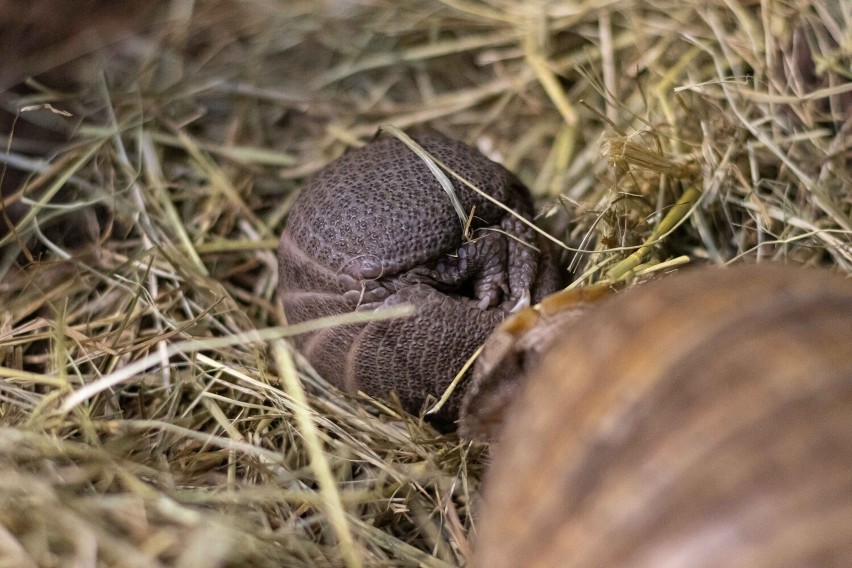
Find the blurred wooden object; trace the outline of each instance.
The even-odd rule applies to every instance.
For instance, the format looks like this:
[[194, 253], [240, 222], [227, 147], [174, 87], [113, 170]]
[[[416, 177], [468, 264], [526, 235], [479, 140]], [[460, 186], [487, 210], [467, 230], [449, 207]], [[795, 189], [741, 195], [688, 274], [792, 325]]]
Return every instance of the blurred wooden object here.
[[852, 281], [820, 271], [776, 266], [742, 266], [728, 269], [700, 269], [636, 287], [590, 310], [574, 321], [532, 373], [518, 403], [510, 408], [488, 479], [474, 567], [783, 567], [852, 566]]

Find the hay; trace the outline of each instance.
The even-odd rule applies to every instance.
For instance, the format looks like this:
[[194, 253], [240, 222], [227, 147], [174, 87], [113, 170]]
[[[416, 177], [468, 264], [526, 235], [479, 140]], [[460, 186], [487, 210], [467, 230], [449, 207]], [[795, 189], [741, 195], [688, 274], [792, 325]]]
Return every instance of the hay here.
[[[518, 173], [540, 199], [541, 225], [566, 244], [565, 261], [582, 285], [610, 278], [625, 280], [689, 260], [715, 263], [776, 261], [823, 266], [852, 274], [852, 80], [849, 3], [632, 0], [578, 3], [450, 0], [407, 2], [172, 1], [101, 45], [50, 53], [54, 70], [72, 54], [95, 53], [54, 86], [34, 79], [25, 90], [2, 93], [2, 106], [18, 118], [2, 163], [28, 173], [25, 199], [31, 207], [0, 247], [0, 553], [3, 566], [456, 566], [464, 564], [475, 537], [478, 491], [488, 448], [441, 434], [390, 404], [344, 397], [313, 374], [287, 345], [288, 329], [276, 296], [275, 244], [293, 199], [304, 179], [350, 146], [364, 143], [385, 123], [404, 129], [428, 124], [474, 144]], [[60, 148], [25, 129], [31, 123], [71, 133]], [[666, 215], [688, 191], [697, 197], [674, 218]]]

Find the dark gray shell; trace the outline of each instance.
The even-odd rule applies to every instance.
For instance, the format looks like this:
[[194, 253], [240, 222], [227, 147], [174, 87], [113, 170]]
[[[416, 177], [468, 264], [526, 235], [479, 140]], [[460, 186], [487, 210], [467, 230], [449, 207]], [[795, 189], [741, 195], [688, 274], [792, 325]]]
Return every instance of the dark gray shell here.
[[[502, 233], [475, 231], [475, 243], [464, 243], [461, 223], [448, 197], [420, 157], [395, 138], [385, 138], [348, 153], [327, 166], [306, 185], [292, 207], [279, 247], [279, 290], [289, 322], [297, 323], [323, 316], [402, 303], [412, 303], [418, 310], [413, 318], [339, 327], [297, 337], [296, 344], [325, 378], [350, 392], [359, 390], [382, 398], [395, 390], [406, 409], [417, 412], [430, 395], [438, 397], [463, 364], [514, 304], [552, 291], [558, 284], [558, 272], [550, 254], [543, 255]], [[444, 164], [493, 197], [529, 219], [533, 213], [527, 189], [512, 174], [463, 143], [435, 134], [416, 137], [417, 142]], [[538, 246], [542, 245], [528, 227], [450, 176], [464, 209], [476, 212], [472, 229], [497, 228]], [[455, 419], [459, 397], [455, 397], [444, 417]]]

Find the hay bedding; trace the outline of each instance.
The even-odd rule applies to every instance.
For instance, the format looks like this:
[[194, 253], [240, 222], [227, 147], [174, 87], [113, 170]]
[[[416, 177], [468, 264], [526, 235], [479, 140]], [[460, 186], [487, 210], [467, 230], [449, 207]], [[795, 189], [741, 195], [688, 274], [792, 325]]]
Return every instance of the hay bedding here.
[[0, 29], [61, 30], [12, 42], [2, 41], [5, 56], [29, 63], [0, 77], [4, 90], [32, 73], [38, 78], [4, 93], [4, 212], [22, 180], [30, 207], [0, 250], [0, 566], [463, 566], [475, 538], [478, 490], [488, 448], [440, 434], [387, 403], [343, 397], [311, 372], [287, 346], [288, 329], [277, 301], [274, 248], [292, 199], [305, 178], [350, 146], [365, 142], [385, 123], [404, 128], [428, 125], [473, 143], [517, 172], [540, 198], [541, 223], [569, 246], [564, 258], [582, 285], [603, 279], [628, 280], [689, 261], [730, 262], [778, 260], [852, 272], [850, 142], [852, 107], [849, 1], [784, 3], [615, 0], [607, 3], [425, 2], [190, 2], [170, 0], [140, 18], [132, 12], [99, 20], [94, 1], [74, 15], [56, 11], [0, 12]]

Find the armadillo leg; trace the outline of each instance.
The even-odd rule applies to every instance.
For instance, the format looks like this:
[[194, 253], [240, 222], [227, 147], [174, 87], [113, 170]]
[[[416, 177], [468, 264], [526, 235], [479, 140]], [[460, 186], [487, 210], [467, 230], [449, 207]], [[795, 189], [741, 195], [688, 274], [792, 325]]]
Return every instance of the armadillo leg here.
[[408, 285], [419, 284], [426, 284], [446, 293], [473, 298], [477, 306], [482, 309], [497, 306], [504, 300], [509, 291], [506, 271], [507, 245], [505, 235], [495, 231], [487, 232], [481, 231], [476, 239], [462, 244], [455, 252], [441, 256], [437, 261], [428, 266], [414, 268], [403, 274], [398, 281]]

